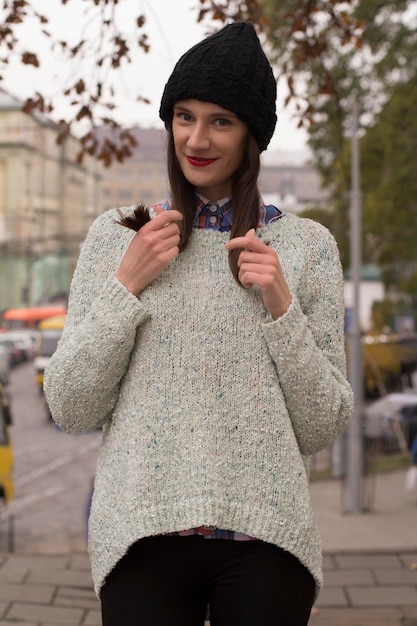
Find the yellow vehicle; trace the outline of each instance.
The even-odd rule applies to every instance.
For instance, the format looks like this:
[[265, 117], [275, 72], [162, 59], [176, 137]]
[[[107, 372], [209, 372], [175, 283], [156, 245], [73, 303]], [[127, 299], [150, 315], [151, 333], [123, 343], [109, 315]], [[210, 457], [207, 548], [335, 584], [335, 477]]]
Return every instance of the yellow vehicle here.
[[8, 329], [19, 329], [23, 328], [30, 329], [36, 329], [41, 321], [54, 316], [62, 315], [66, 313], [66, 309], [62, 306], [54, 305], [44, 305], [46, 306], [41, 306], [18, 308], [5, 310], [0, 316], [1, 326]]
[[13, 467], [13, 453], [9, 430], [11, 423], [11, 413], [10, 408], [6, 394], [2, 385], [0, 383], [0, 500], [6, 504], [11, 500], [14, 494]]
[[53, 316], [46, 319], [39, 323], [38, 329], [40, 333], [39, 346], [38, 353], [34, 360], [35, 373], [36, 377], [36, 381], [39, 386], [40, 393], [43, 393], [43, 384], [44, 372], [49, 362], [52, 355], [55, 351], [59, 340], [63, 331], [66, 319], [66, 314]]

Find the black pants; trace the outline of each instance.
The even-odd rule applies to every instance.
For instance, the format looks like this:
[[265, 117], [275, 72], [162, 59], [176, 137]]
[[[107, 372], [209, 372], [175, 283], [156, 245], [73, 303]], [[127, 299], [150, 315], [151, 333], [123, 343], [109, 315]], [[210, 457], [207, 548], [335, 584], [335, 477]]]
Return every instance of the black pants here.
[[203, 626], [207, 608], [209, 605], [211, 626], [305, 626], [308, 622], [311, 608], [313, 603], [315, 586], [313, 578], [306, 568], [292, 555], [270, 544], [259, 541], [240, 541], [216, 539], [205, 539], [199, 536], [182, 537], [172, 536], [157, 536], [143, 539], [134, 544], [109, 575], [101, 593], [103, 626]]

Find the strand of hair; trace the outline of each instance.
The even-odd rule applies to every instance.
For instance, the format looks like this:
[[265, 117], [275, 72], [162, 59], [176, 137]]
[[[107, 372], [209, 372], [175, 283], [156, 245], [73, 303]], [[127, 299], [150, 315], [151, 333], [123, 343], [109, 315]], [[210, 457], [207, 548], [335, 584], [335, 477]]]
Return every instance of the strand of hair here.
[[142, 203], [138, 203], [134, 210], [133, 215], [125, 215], [120, 208], [118, 212], [121, 218], [115, 222], [119, 224], [135, 231], [139, 231], [144, 225], [150, 221], [150, 216], [149, 209], [146, 205]]

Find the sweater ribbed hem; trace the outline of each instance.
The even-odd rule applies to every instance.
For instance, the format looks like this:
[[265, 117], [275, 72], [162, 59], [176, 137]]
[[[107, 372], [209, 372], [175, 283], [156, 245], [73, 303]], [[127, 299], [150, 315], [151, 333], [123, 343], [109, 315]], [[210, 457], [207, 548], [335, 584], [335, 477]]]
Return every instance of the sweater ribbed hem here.
[[[304, 516], [289, 527], [284, 514], [281, 524], [275, 510], [254, 506], [243, 506], [239, 504], [205, 501], [201, 498], [166, 507], [147, 510], [125, 525], [122, 523], [117, 529], [113, 529], [117, 540], [112, 545], [110, 535], [106, 544], [94, 540], [94, 527], [91, 528], [89, 549], [93, 564], [92, 572], [95, 590], [98, 597], [107, 576], [117, 563], [126, 553], [131, 545], [142, 538], [205, 525], [241, 532], [271, 544], [278, 546], [292, 554], [311, 572], [316, 584], [316, 597], [318, 597], [323, 584], [321, 565], [322, 559], [320, 539], [312, 516]], [[175, 525], [167, 520], [182, 520]]]

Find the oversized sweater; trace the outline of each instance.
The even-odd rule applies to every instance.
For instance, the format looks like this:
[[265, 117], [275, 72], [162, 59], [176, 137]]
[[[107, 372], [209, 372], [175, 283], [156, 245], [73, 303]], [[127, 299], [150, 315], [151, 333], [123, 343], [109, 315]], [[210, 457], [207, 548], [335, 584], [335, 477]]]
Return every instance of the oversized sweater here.
[[308, 457], [329, 445], [348, 422], [352, 407], [352, 393], [345, 375], [343, 280], [338, 251], [332, 235], [320, 224], [290, 215], [257, 230], [257, 235], [277, 251], [293, 299], [285, 315], [274, 321], [264, 307], [259, 288], [242, 289], [232, 276], [224, 246], [230, 235], [209, 230], [193, 230], [189, 245], [137, 299], [113, 276], [134, 232], [116, 223], [118, 213], [111, 209], [95, 220], [84, 243], [72, 281], [66, 328], [45, 375], [45, 391], [55, 422], [68, 433], [80, 433], [103, 426], [103, 438], [98, 460], [89, 527], [89, 550], [95, 589], [98, 596], [106, 577], [133, 542], [143, 537], [206, 525], [240, 532], [277, 545], [295, 555], [309, 570], [315, 579], [317, 594], [322, 584], [321, 546], [310, 502], [308, 482]]

